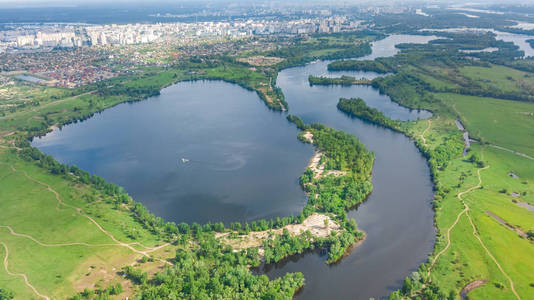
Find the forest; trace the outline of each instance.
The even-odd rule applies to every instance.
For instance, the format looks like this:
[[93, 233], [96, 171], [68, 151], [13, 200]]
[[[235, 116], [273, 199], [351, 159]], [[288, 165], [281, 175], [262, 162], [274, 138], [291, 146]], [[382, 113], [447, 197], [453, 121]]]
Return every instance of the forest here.
[[337, 104], [337, 108], [352, 117], [356, 117], [375, 124], [384, 126], [394, 130], [399, 131], [401, 124], [399, 121], [395, 121], [386, 116], [380, 111], [374, 108], [368, 106], [363, 99], [359, 98], [353, 98], [347, 99], [342, 97]]
[[336, 78], [310, 75], [308, 79], [310, 85], [341, 85], [345, 86], [354, 85], [371, 85], [372, 81], [367, 79], [361, 78], [363, 79], [357, 79], [354, 77], [343, 75], [340, 77]]
[[377, 60], [339, 60], [328, 64], [328, 71], [360, 71], [375, 72], [380, 74], [384, 74], [393, 71], [389, 67], [383, 64]]

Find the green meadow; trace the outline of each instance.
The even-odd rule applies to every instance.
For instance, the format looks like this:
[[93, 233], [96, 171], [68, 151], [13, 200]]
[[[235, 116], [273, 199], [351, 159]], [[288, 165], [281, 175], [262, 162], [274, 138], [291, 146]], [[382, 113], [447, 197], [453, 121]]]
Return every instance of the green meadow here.
[[473, 138], [479, 139], [483, 142], [487, 142], [513, 150], [524, 153], [532, 157], [534, 156], [534, 103], [498, 99], [483, 97], [470, 96], [446, 93], [448, 94], [433, 94], [438, 98], [450, 106], [457, 111], [461, 119]]
[[[11, 273], [25, 274], [37, 291], [54, 298], [60, 298], [66, 295], [72, 295], [81, 288], [101, 284], [105, 287], [112, 283], [121, 281], [116, 274], [124, 264], [134, 262], [143, 256], [129, 248], [119, 245], [117, 241], [125, 243], [140, 243], [149, 248], [161, 244], [154, 236], [131, 218], [130, 212], [113, 206], [106, 196], [86, 186], [76, 185], [60, 176], [54, 175], [30, 163], [18, 159], [12, 150], [0, 149], [0, 209], [2, 213], [2, 222], [0, 226], [0, 239], [9, 250], [8, 269]], [[4, 268], [0, 268], [0, 282], [16, 294], [19, 299], [30, 299], [35, 295], [20, 277], [10, 276]], [[91, 272], [105, 274], [109, 276], [91, 277]], [[144, 250], [139, 244], [132, 244], [133, 249]], [[132, 231], [136, 231], [136, 239], [130, 237]], [[6, 253], [4, 247], [0, 247], [4, 258]], [[80, 266], [85, 266], [87, 271], [80, 271]], [[58, 193], [60, 204], [54, 192]], [[92, 218], [98, 225], [92, 222], [88, 217]]]
[[505, 92], [514, 92], [519, 89], [523, 89], [528, 92], [532, 92], [534, 85], [534, 75], [518, 70], [503, 66], [493, 65], [490, 67], [468, 66], [459, 68], [460, 74], [466, 77], [475, 83], [480, 85], [486, 89], [496, 88]]

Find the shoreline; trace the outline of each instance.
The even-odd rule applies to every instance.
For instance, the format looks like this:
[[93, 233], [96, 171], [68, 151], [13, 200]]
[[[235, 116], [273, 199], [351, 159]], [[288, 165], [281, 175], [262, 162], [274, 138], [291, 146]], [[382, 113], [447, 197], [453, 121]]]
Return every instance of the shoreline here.
[[366, 232], [362, 230], [358, 230], [357, 232], [359, 232], [363, 234], [361, 238], [353, 243], [353, 244], [346, 248], [345, 252], [337, 259], [335, 261], [328, 263], [329, 266], [336, 265], [340, 263], [341, 263], [342, 260], [350, 255], [352, 251], [360, 246], [366, 240], [367, 236]]

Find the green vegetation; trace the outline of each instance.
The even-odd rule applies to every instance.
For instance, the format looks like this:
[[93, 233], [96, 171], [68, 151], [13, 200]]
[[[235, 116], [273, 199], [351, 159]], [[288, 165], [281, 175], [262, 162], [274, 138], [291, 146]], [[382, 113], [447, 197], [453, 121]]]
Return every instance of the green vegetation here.
[[341, 98], [337, 104], [337, 108], [352, 117], [357, 117], [372, 123], [384, 126], [392, 129], [398, 131], [400, 130], [401, 122], [392, 120], [384, 115], [383, 113], [376, 109], [368, 106], [363, 99], [359, 98], [351, 98], [349, 99]]
[[14, 298], [14, 296], [13, 292], [9, 291], [10, 290], [0, 288], [0, 299], [3, 300], [9, 300]]
[[321, 77], [310, 75], [308, 79], [311, 86], [312, 85], [371, 85], [372, 81], [371, 80], [363, 79], [357, 79], [353, 77], [344, 75], [338, 78], [322, 77]]
[[360, 57], [371, 53], [371, 48], [368, 41], [381, 36], [371, 32], [362, 32], [343, 33], [333, 34], [319, 34], [311, 36], [311, 38], [298, 40], [295, 44], [274, 50], [267, 53], [267, 56], [277, 57], [286, 59], [277, 65], [278, 70], [285, 68], [301, 65], [319, 59], [336, 59]]
[[373, 81], [373, 87], [377, 88], [381, 93], [389, 95], [392, 100], [404, 106], [414, 109], [424, 109], [434, 110], [436, 103], [426, 89], [428, 85], [420, 79], [409, 73], [403, 72], [395, 75], [375, 78]]
[[146, 274], [130, 268], [125, 269], [126, 274], [134, 282], [138, 284], [140, 289], [139, 298], [144, 299], [167, 299], [171, 298], [182, 299], [211, 299], [219, 297], [226, 299], [232, 298], [239, 299], [284, 299], [291, 298], [297, 289], [304, 285], [304, 279], [301, 273], [287, 274], [283, 277], [271, 281], [264, 275], [256, 276], [251, 273], [247, 266], [253, 257], [244, 251], [240, 252], [233, 252], [229, 246], [224, 246], [216, 240], [211, 233], [197, 235], [198, 245], [193, 249], [179, 249], [173, 261], [175, 265], [157, 274], [149, 281]]
[[377, 60], [368, 61], [350, 60], [341, 60], [339, 61], [335, 61], [329, 64], [328, 65], [328, 71], [363, 71], [374, 72], [384, 74], [392, 71], [391, 69]]
[[355, 221], [347, 218], [346, 211], [365, 200], [372, 190], [371, 173], [374, 160], [374, 154], [368, 151], [362, 143], [353, 135], [327, 128], [320, 124], [304, 125], [298, 117], [290, 116], [287, 117], [304, 130], [298, 137], [305, 142], [311, 142], [303, 134], [310, 134], [313, 138], [313, 144], [323, 156], [321, 160], [323, 171], [318, 173], [309, 167], [300, 178], [301, 184], [309, 196], [307, 205], [302, 212], [306, 215], [317, 212], [332, 214], [344, 229], [338, 236], [334, 235], [322, 240], [315, 238], [315, 243], [320, 247], [329, 246], [329, 258], [327, 263], [334, 262], [340, 259], [348, 248], [357, 241], [363, 238], [363, 233], [358, 231]]
[[514, 101], [508, 101], [492, 98], [468, 96], [453, 94], [435, 94], [436, 98], [458, 111], [460, 118], [472, 136], [482, 142], [486, 142], [524, 153], [534, 158], [534, 138], [527, 138], [532, 136], [532, 128], [534, 128], [534, 104], [530, 103]]
[[333, 213], [339, 216], [346, 216], [345, 210], [361, 203], [370, 192], [372, 188], [370, 180], [374, 158], [374, 154], [368, 151], [362, 143], [355, 137], [342, 131], [336, 131], [319, 124], [313, 124], [307, 129], [313, 136], [313, 144], [319, 152], [323, 153], [326, 159], [324, 166], [324, 171], [334, 170], [345, 172], [338, 175], [320, 176], [318, 180], [310, 176], [308, 170], [301, 178], [301, 182], [305, 187], [306, 191], [312, 195], [318, 196], [309, 198], [310, 204], [318, 208], [318, 211]]
[[0, 90], [0, 117], [4, 116], [11, 113], [31, 107], [34, 107], [55, 100], [71, 96], [74, 96], [75, 92], [60, 88], [51, 88], [25, 82], [20, 82], [16, 81], [11, 85], [4, 85]]

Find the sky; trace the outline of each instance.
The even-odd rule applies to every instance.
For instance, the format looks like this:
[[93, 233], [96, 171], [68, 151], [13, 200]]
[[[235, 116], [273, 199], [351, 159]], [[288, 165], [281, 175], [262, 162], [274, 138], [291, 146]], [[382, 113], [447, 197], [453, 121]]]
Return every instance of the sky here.
[[[90, 4], [95, 6], [99, 4], [107, 5], [111, 2], [109, 0], [0, 0], [0, 8], [15, 8], [38, 7], [70, 7]], [[154, 1], [146, 0], [113, 0], [112, 3], [116, 5], [138, 3], [148, 4], [169, 3], [177, 4], [181, 2], [195, 2], [191, 0], [158, 0]], [[396, 2], [418, 2], [431, 4], [432, 3], [462, 3], [466, 4], [470, 2], [473, 3], [475, 1], [455, 0], [396, 0]], [[387, 3], [392, 1], [390, 0], [380, 0], [376, 1], [366, 0], [324, 0], [320, 2], [326, 4], [327, 2], [362, 3]], [[491, 3], [504, 3], [508, 4], [517, 3], [528, 3], [533, 4], [533, 0], [487, 0], [485, 1], [477, 1], [475, 2], [488, 4]], [[203, 2], [252, 2], [256, 0], [203, 0]], [[290, 0], [287, 2], [309, 2], [305, 0]], [[269, 1], [267, 0], [259, 0], [264, 3]]]

